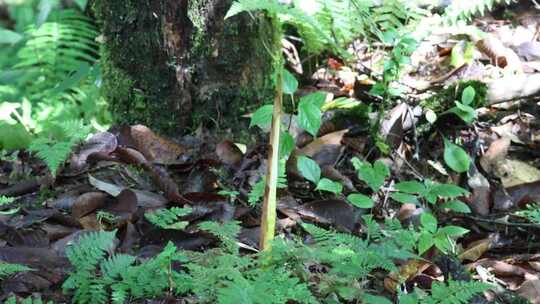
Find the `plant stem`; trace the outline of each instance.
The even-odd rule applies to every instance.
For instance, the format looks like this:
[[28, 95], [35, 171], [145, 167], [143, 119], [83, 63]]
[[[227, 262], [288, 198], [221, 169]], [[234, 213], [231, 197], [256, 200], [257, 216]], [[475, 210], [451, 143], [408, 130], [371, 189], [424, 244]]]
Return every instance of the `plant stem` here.
[[276, 200], [277, 184], [279, 164], [279, 149], [282, 106], [282, 65], [277, 67], [276, 78], [276, 95], [274, 99], [274, 103], [271, 129], [270, 136], [270, 144], [267, 165], [266, 181], [264, 199], [261, 222], [260, 249], [263, 250], [269, 250], [271, 246], [271, 242], [274, 238], [276, 221]]

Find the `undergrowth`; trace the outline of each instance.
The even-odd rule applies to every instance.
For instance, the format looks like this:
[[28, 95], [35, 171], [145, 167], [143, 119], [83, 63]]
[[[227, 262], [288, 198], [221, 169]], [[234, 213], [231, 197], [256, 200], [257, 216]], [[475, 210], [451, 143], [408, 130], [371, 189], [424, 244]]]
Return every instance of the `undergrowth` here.
[[[318, 303], [322, 302], [362, 300], [366, 303], [391, 303], [387, 299], [372, 293], [365, 282], [375, 272], [382, 271], [386, 273], [399, 270], [394, 261], [418, 258], [414, 252], [415, 244], [414, 229], [405, 229], [396, 221], [389, 221], [382, 227], [369, 217], [364, 217], [371, 230], [366, 238], [325, 229], [308, 223], [301, 225], [309, 237], [306, 242], [296, 239], [277, 238], [274, 242], [272, 251], [255, 254], [240, 253], [236, 237], [241, 229], [237, 222], [220, 223], [216, 222], [203, 222], [198, 225], [199, 229], [209, 232], [216, 237], [221, 245], [201, 252], [179, 250], [171, 243], [167, 244], [161, 253], [150, 259], [142, 260], [131, 255], [114, 253], [114, 232], [94, 232], [86, 234], [67, 250], [67, 256], [75, 269], [63, 285], [64, 291], [73, 295], [74, 303], [123, 303], [128, 300], [161, 298], [166, 294], [189, 298], [199, 303], [286, 303], [290, 301], [297, 303]], [[415, 299], [422, 299], [422, 303], [466, 303], [470, 297], [488, 288], [485, 284], [470, 282], [435, 283], [430, 294], [414, 292], [400, 297], [400, 303], [411, 303]], [[457, 287], [464, 291], [459, 298], [446, 296], [454, 294]], [[319, 272], [313, 269], [327, 269]], [[442, 299], [453, 299], [448, 302]]]

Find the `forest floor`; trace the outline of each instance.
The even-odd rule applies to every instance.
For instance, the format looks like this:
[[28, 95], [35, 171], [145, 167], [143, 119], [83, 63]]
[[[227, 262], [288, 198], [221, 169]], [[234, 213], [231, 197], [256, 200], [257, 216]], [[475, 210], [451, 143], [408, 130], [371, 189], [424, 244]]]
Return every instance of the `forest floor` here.
[[[287, 182], [278, 192], [277, 234], [289, 239], [309, 239], [301, 223], [313, 223], [325, 228], [364, 237], [369, 233], [371, 219], [383, 225], [390, 219], [397, 219], [404, 226], [428, 228], [427, 209], [435, 214], [435, 229], [417, 258], [396, 259], [397, 271], [376, 270], [362, 281], [362, 286], [389, 299], [396, 299], [396, 290], [429, 289], [433, 282], [457, 279], [464, 273], [466, 278], [492, 284], [493, 288], [482, 295], [485, 300], [506, 303], [540, 303], [540, 204], [540, 24], [540, 11], [532, 5], [476, 18], [471, 27], [442, 29], [421, 42], [411, 57], [411, 66], [399, 80], [401, 93], [394, 104], [381, 114], [372, 111], [383, 101], [366, 94], [374, 83], [372, 75], [383, 73], [377, 61], [385, 49], [368, 49], [360, 42], [354, 45], [358, 56], [352, 65], [331, 58], [300, 86], [299, 96], [316, 91], [325, 92], [327, 103], [319, 132], [315, 138], [299, 127], [297, 115], [286, 115], [284, 123], [295, 140], [295, 148], [286, 166]], [[43, 163], [23, 150], [0, 160], [0, 196], [16, 197], [0, 205], [0, 260], [25, 265], [35, 270], [12, 275], [1, 281], [2, 301], [10, 295], [39, 294], [58, 303], [69, 302], [70, 297], [62, 293], [62, 284], [73, 269], [66, 257], [66, 248], [90, 231], [117, 229], [115, 253], [127, 253], [143, 260], [156, 255], [171, 241], [178, 249], [202, 252], [219, 245], [219, 239], [197, 226], [203, 221], [238, 222], [241, 228], [236, 240], [242, 255], [258, 253], [262, 189], [254, 191], [255, 185], [266, 172], [267, 144], [264, 140], [247, 147], [201, 126], [193, 135], [167, 140], [143, 125], [117, 127], [95, 135], [79, 146], [55, 177], [48, 173]], [[146, 214], [174, 206], [193, 208], [193, 212], [160, 226], [153, 225]], [[457, 185], [467, 191], [427, 197], [432, 182]], [[468, 233], [444, 234], [445, 240], [437, 243], [437, 227], [463, 227]], [[295, 161], [305, 156], [315, 161], [319, 169], [298, 168]], [[197, 301], [163, 296], [151, 303]], [[336, 301], [352, 302], [337, 291], [329, 291], [325, 296], [335, 293]], [[315, 190], [315, 183], [324, 178], [335, 182]], [[324, 265], [310, 266], [308, 271], [323, 272]], [[474, 28], [489, 34], [475, 39]], [[354, 193], [362, 193], [364, 201], [350, 198]], [[263, 138], [268, 137], [264, 130], [252, 127]], [[373, 125], [379, 129], [379, 136], [373, 136]]]

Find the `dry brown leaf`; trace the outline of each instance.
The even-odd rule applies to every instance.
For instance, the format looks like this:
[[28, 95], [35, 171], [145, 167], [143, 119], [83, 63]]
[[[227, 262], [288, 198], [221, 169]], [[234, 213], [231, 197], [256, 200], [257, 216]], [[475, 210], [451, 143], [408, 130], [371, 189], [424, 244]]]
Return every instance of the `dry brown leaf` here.
[[431, 266], [431, 263], [423, 260], [410, 260], [400, 267], [398, 272], [393, 272], [388, 275], [384, 280], [384, 286], [386, 290], [392, 293], [396, 293], [398, 285], [402, 282], [404, 282], [412, 278], [418, 274], [421, 273]]
[[77, 198], [71, 209], [72, 215], [76, 218], [80, 218], [88, 214], [105, 205], [106, 199], [106, 194], [102, 192], [89, 192], [81, 195]]
[[492, 234], [488, 237], [474, 242], [472, 242], [466, 250], [459, 255], [459, 259], [462, 261], [472, 261], [472, 262], [476, 261], [487, 251], [492, 248], [493, 244], [494, 244], [500, 236], [497, 234]]
[[537, 276], [530, 276], [529, 278], [524, 281], [517, 291], [518, 294], [523, 297], [527, 299], [533, 304], [540, 304], [540, 278]]
[[506, 137], [503, 137], [498, 139], [491, 143], [486, 153], [482, 156], [480, 160], [480, 164], [485, 171], [489, 173], [492, 172], [492, 168], [496, 165], [496, 163], [503, 160], [507, 156], [508, 152], [511, 142], [510, 138]]
[[167, 164], [177, 162], [181, 156], [186, 154], [187, 150], [183, 147], [156, 134], [149, 128], [143, 125], [137, 125], [129, 127], [122, 128], [120, 144], [124, 142], [141, 152], [149, 161], [162, 164]]

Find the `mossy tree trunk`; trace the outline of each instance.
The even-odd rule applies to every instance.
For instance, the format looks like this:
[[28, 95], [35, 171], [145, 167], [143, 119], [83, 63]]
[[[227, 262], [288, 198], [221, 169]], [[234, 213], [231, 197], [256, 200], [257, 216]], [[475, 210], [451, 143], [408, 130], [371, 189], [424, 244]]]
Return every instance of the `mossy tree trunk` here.
[[246, 106], [272, 99], [271, 61], [260, 40], [258, 22], [246, 14], [223, 20], [233, 0], [95, 0], [93, 8], [102, 26], [104, 43], [102, 53], [103, 90], [118, 123], [142, 123], [167, 133], [183, 132], [201, 122], [213, 122], [221, 125], [237, 125], [238, 116], [246, 110]]

